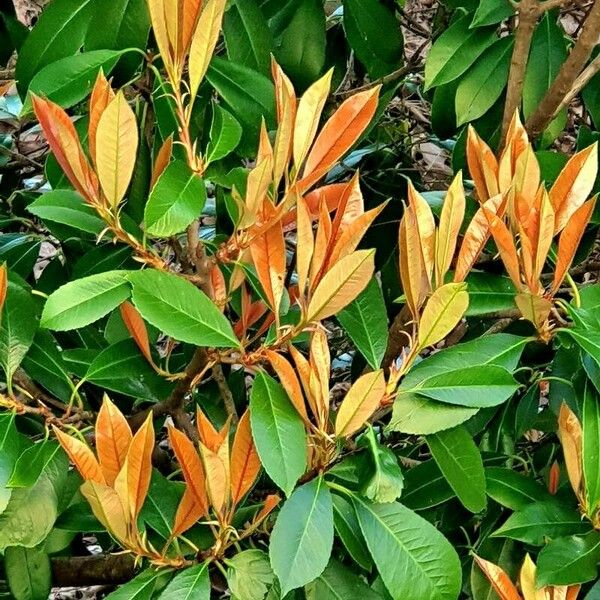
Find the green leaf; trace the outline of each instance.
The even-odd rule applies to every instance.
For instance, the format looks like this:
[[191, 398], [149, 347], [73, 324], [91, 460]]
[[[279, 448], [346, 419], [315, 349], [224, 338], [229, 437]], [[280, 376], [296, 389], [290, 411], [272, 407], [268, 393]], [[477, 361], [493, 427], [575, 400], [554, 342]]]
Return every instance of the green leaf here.
[[464, 73], [497, 38], [494, 27], [481, 27], [470, 30], [471, 14], [467, 13], [446, 29], [434, 43], [427, 57], [425, 68], [425, 87], [430, 88], [452, 81]]
[[100, 387], [136, 398], [157, 401], [165, 398], [173, 388], [172, 384], [163, 378], [154, 371], [140, 352], [136, 344], [130, 339], [126, 339], [110, 346], [100, 352], [92, 361], [83, 379]]
[[600, 129], [600, 73], [594, 76], [583, 89], [582, 93], [582, 97], [586, 108], [589, 113], [596, 130], [596, 131]]
[[230, 559], [226, 559], [227, 568], [227, 580], [232, 596], [237, 600], [263, 600], [274, 580], [274, 575], [266, 553], [257, 549], [250, 549], [238, 553]]
[[333, 543], [333, 510], [331, 494], [322, 478], [319, 477], [296, 489], [282, 507], [272, 532], [269, 551], [271, 565], [281, 584], [281, 596], [283, 597], [291, 590], [302, 586], [312, 581], [322, 573], [329, 560]]
[[210, 600], [210, 596], [211, 586], [207, 564], [199, 564], [188, 568], [181, 571], [176, 575], [159, 596], [160, 600]]
[[280, 384], [264, 372], [259, 372], [255, 378], [252, 388], [250, 402], [250, 415], [253, 438], [262, 464], [273, 481], [289, 496], [300, 476], [304, 473], [306, 466], [306, 438], [303, 422]]
[[30, 487], [35, 484], [40, 476], [47, 466], [53, 462], [56, 456], [60, 451], [60, 447], [58, 443], [52, 440], [44, 440], [24, 450], [16, 461], [10, 478], [6, 484], [8, 488], [17, 488]]
[[586, 507], [590, 514], [594, 514], [600, 504], [600, 398], [590, 381], [586, 379], [584, 391], [582, 418], [582, 455], [583, 477], [585, 484]]
[[337, 318], [367, 362], [374, 370], [379, 368], [387, 347], [388, 335], [388, 324], [387, 313], [381, 289], [376, 279], [372, 279], [367, 286], [356, 299], [338, 314]]
[[332, 560], [321, 575], [316, 579], [305, 587], [306, 600], [383, 600], [379, 594], [370, 588], [364, 580], [339, 562]]
[[514, 297], [516, 293], [514, 286], [509, 278], [485, 273], [473, 272], [467, 278], [469, 298], [469, 306], [465, 315], [469, 317], [498, 312], [515, 308]]
[[170, 163], [161, 175], [152, 189], [144, 211], [144, 224], [146, 232], [150, 235], [158, 237], [169, 237], [182, 232], [192, 221], [200, 216], [206, 200], [206, 189], [203, 180], [199, 177], [182, 161], [175, 161]]
[[[171, 575], [171, 573], [159, 570], [149, 567], [127, 583], [119, 587], [118, 589], [106, 596], [106, 600], [150, 600], [160, 579]], [[200, 597], [200, 600], [205, 600], [204, 598]], [[181, 596], [176, 597], [181, 599]]]
[[355, 496], [353, 501], [365, 540], [384, 583], [393, 600], [457, 600], [461, 585], [461, 568], [457, 553], [443, 535], [430, 523], [409, 509], [399, 503], [371, 504]]
[[276, 41], [275, 54], [277, 61], [298, 89], [305, 89], [322, 74], [326, 56], [326, 16], [321, 0], [296, 0], [294, 13], [290, 16], [285, 28]]
[[[518, 581], [519, 577], [519, 573], [523, 560], [523, 556], [515, 541], [507, 539], [501, 540], [487, 537], [477, 549], [477, 554], [481, 557], [499, 566], [505, 571], [512, 581]], [[472, 560], [470, 578], [470, 586], [473, 600], [502, 600], [495, 592], [492, 585], [476, 562]]]
[[373, 427], [369, 427], [358, 443], [359, 446], [367, 448], [371, 459], [372, 471], [362, 490], [363, 495], [374, 502], [382, 503], [395, 501], [401, 495], [404, 483], [402, 472], [395, 455], [390, 449], [378, 443]]
[[44, 307], [41, 319], [41, 327], [61, 331], [65, 331], [83, 327], [100, 319], [127, 299], [131, 293], [127, 280], [128, 271], [108, 271], [98, 274], [72, 281], [62, 286], [49, 296]]
[[208, 297], [191, 283], [174, 274], [148, 269], [142, 271], [131, 273], [129, 279], [132, 285], [132, 300], [144, 319], [167, 335], [177, 340], [201, 346], [232, 348], [240, 346], [229, 322]]
[[539, 546], [543, 544], [546, 537], [552, 538], [556, 537], [588, 533], [591, 529], [591, 525], [583, 521], [576, 510], [562, 505], [555, 499], [548, 501], [529, 504], [522, 509], [513, 513], [500, 528], [493, 533], [493, 537], [504, 537]]
[[500, 96], [506, 85], [514, 41], [512, 37], [504, 37], [494, 42], [479, 58], [475, 64], [461, 80], [457, 88], [455, 100], [455, 106], [457, 122], [459, 126], [483, 116], [494, 104]]
[[230, 154], [237, 146], [241, 139], [242, 133], [242, 129], [238, 121], [226, 110], [214, 102], [212, 108], [212, 120], [209, 135], [210, 139], [205, 154], [205, 160], [206, 164], [219, 160]]
[[504, 368], [493, 365], [482, 365], [449, 371], [429, 377], [413, 387], [405, 381], [400, 385], [396, 401], [401, 401], [404, 393], [417, 393], [438, 401], [461, 406], [476, 407], [486, 407], [495, 406], [504, 402], [518, 389], [518, 384], [510, 373]]
[[70, 226], [90, 234], [97, 235], [105, 228], [105, 223], [91, 206], [85, 202], [81, 196], [73, 190], [62, 189], [45, 193], [28, 205], [27, 210], [43, 220]]
[[98, 532], [106, 532], [105, 528], [95, 517], [92, 512], [90, 505], [87, 501], [73, 503], [64, 511], [60, 515], [55, 524], [55, 529], [73, 532], [91, 533]]
[[514, 10], [509, 1], [507, 0], [480, 0], [472, 21], [470, 27], [471, 28], [479, 27], [489, 25], [494, 25], [510, 17], [514, 14]]
[[[112, 71], [119, 59], [127, 51], [103, 50], [93, 50], [93, 51], [81, 53], [63, 58], [49, 64], [35, 74], [30, 83], [28, 91], [47, 98], [65, 108], [71, 107], [84, 99], [90, 94], [99, 70], [102, 69], [107, 76]], [[22, 110], [23, 115], [33, 111], [29, 94]]]
[[402, 501], [405, 506], [414, 510], [425, 510], [439, 505], [456, 496], [443, 475], [435, 461], [432, 459], [424, 462], [406, 471], [405, 476], [405, 489], [403, 493]]
[[183, 494], [184, 486], [181, 482], [172, 481], [163, 476], [160, 472], [155, 469], [153, 469], [148, 495], [142, 508], [141, 515], [142, 520], [159, 534], [163, 539], [167, 540], [172, 532], [172, 528], [179, 503]]
[[459, 426], [426, 437], [432, 455], [450, 485], [465, 508], [474, 513], [480, 512], [486, 508], [486, 483], [481, 455], [472, 438], [464, 427]]
[[489, 467], [485, 469], [486, 487], [487, 494], [495, 501], [501, 505], [515, 511], [523, 509], [530, 504], [536, 502], [543, 502], [551, 499], [549, 492], [541, 485], [530, 477], [521, 474], [511, 469], [496, 467]]
[[0, 237], [0, 263], [6, 262], [10, 271], [19, 275], [25, 279], [29, 278], [36, 263], [39, 255], [41, 245], [41, 241], [38, 236], [18, 233], [3, 233]]
[[33, 76], [47, 65], [60, 59], [75, 54], [80, 48], [83, 43], [94, 9], [94, 0], [54, 0], [41, 14], [39, 19], [27, 37], [19, 52], [16, 68], [15, 79], [17, 80], [19, 93], [23, 98]]
[[38, 327], [37, 311], [31, 293], [9, 280], [5, 302], [0, 315], [0, 364], [6, 376], [6, 382], [10, 389], [12, 378], [31, 345]]
[[372, 567], [372, 561], [364, 540], [353, 505], [342, 496], [333, 494], [334, 525], [336, 532], [352, 559], [364, 569], [370, 571]]
[[228, 57], [234, 62], [266, 75], [270, 73], [270, 56], [273, 46], [273, 42], [267, 21], [255, 0], [233, 0], [223, 19], [223, 29]]
[[403, 40], [400, 25], [394, 13], [382, 3], [376, 0], [343, 0], [343, 22], [348, 42], [373, 79], [379, 78], [399, 68], [403, 61]]
[[5, 412], [0, 414], [0, 514], [5, 510], [11, 497], [12, 491], [6, 484], [10, 479], [21, 448], [21, 442], [15, 424], [15, 414]]
[[433, 434], [459, 425], [466, 421], [477, 413], [479, 409], [451, 405], [437, 402], [419, 394], [405, 393], [394, 402], [391, 420], [388, 426], [388, 430], [421, 435]]
[[540, 587], [545, 586], [552, 586], [573, 585], [587, 582], [596, 579], [598, 564], [600, 560], [600, 533], [593, 531], [584, 536], [571, 536], [552, 540], [542, 548], [537, 558], [536, 585]]
[[38, 600], [49, 597], [52, 585], [52, 577], [50, 559], [41, 547], [27, 548], [20, 546], [11, 546], [5, 549], [4, 560], [4, 567], [11, 592], [15, 600]]
[[234, 115], [242, 125], [245, 131], [239, 151], [243, 154], [247, 151], [256, 153], [256, 144], [258, 140], [261, 122], [264, 116], [268, 130], [275, 126], [275, 110], [274, 87], [269, 78], [240, 64], [218, 57], [214, 57], [209, 66], [206, 77], [210, 84], [215, 88]]

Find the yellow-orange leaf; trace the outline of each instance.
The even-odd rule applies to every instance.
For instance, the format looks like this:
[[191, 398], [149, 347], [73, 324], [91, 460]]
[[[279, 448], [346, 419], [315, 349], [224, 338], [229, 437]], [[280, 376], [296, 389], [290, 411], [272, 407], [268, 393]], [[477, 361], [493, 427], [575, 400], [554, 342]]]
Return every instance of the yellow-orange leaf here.
[[309, 422], [306, 410], [305, 402], [300, 383], [296, 374], [289, 361], [276, 352], [268, 349], [264, 353], [273, 368], [296, 410], [303, 419], [305, 423]]
[[179, 61], [182, 62], [189, 48], [200, 17], [201, 11], [202, 0], [177, 0], [178, 2], [180, 25], [179, 24], [180, 39], [179, 43], [180, 53], [178, 57]]
[[494, 213], [483, 207], [483, 211], [489, 223], [490, 229], [495, 241], [500, 255], [508, 274], [518, 291], [523, 288], [521, 281], [518, 256], [513, 238], [503, 221]]
[[428, 282], [430, 281], [434, 269], [435, 253], [435, 243], [436, 233], [434, 217], [430, 207], [426, 200], [418, 193], [410, 181], [408, 182], [408, 195], [409, 205], [412, 209], [416, 220], [416, 232], [420, 245], [424, 268], [427, 275]]
[[130, 302], [126, 301], [120, 305], [120, 313], [124, 323], [129, 333], [147, 360], [153, 365], [148, 335], [144, 320], [134, 306]]
[[210, 421], [199, 407], [196, 408], [196, 423], [200, 439], [208, 448], [215, 452], [225, 443], [229, 435], [230, 419], [228, 418], [225, 424], [220, 431], [215, 428]]
[[[581, 587], [581, 585], [570, 585], [572, 586], [568, 586], [566, 594], [565, 600], [576, 600], [579, 594]], [[560, 600], [562, 599], [556, 598], [552, 600]]]
[[358, 93], [345, 100], [323, 127], [307, 157], [300, 186], [304, 189], [308, 188], [325, 174], [354, 144], [362, 134], [372, 119], [377, 108], [380, 86]]
[[106, 528], [116, 540], [122, 543], [127, 543], [130, 532], [130, 523], [120, 499], [116, 491], [110, 487], [94, 481], [88, 480], [80, 488], [81, 492], [87, 500], [91, 507], [94, 515]]
[[273, 184], [277, 189], [290, 160], [292, 152], [293, 136], [297, 107], [297, 101], [294, 89], [291, 82], [274, 59], [272, 59], [272, 75], [275, 86], [275, 94], [278, 126], [274, 146], [274, 151]]
[[105, 393], [95, 426], [96, 446], [99, 461], [107, 484], [112, 485], [124, 464], [132, 438], [132, 432], [124, 416]]
[[310, 367], [309, 385], [311, 390], [311, 396], [316, 410], [316, 414], [318, 425], [321, 429], [325, 429], [328, 423], [329, 409], [329, 394], [330, 364], [331, 358], [327, 339], [327, 335], [323, 328], [318, 327], [313, 333], [311, 339], [309, 363]]
[[98, 175], [102, 189], [111, 206], [115, 209], [123, 198], [129, 185], [135, 164], [138, 141], [138, 133], [136, 119], [122, 92], [119, 92], [109, 104], [100, 117], [96, 134], [96, 164]]
[[307, 321], [319, 321], [337, 313], [354, 300], [364, 289], [373, 275], [374, 267], [374, 250], [359, 250], [345, 257], [335, 264], [324, 276], [317, 287], [310, 301], [307, 311]]
[[172, 72], [173, 58], [170, 51], [169, 36], [167, 29], [167, 24], [165, 16], [165, 0], [147, 0], [154, 36], [157, 43], [160, 54], [168, 72]]
[[484, 212], [484, 207], [493, 214], [499, 214], [503, 201], [503, 196], [498, 194], [485, 202], [477, 211], [466, 229], [461, 245], [457, 259], [454, 275], [454, 282], [463, 282], [480, 255], [488, 240], [490, 235], [490, 231], [489, 224]]
[[8, 274], [7, 270], [6, 263], [2, 263], [0, 266], [0, 320], [1, 318], [1, 314], [6, 298], [8, 286]]
[[386, 382], [382, 369], [364, 375], [357, 379], [348, 392], [338, 411], [335, 424], [335, 433], [337, 437], [350, 436], [360, 429], [371, 416], [379, 406], [385, 394], [386, 388]]
[[554, 235], [554, 230], [555, 214], [548, 194], [544, 188], [539, 211], [539, 220], [537, 242], [535, 248], [535, 254], [533, 268], [533, 279], [539, 279], [546, 261], [547, 255], [552, 243]]
[[60, 431], [57, 427], [53, 426], [53, 430], [59, 442], [85, 481], [86, 480], [93, 481], [97, 483], [105, 484], [106, 482], [101, 468], [95, 456], [89, 447], [79, 440]]
[[219, 37], [224, 12], [227, 0], [208, 0], [201, 13], [192, 39], [189, 56], [189, 68], [190, 90], [192, 101], [195, 97], [201, 82], [206, 72]]
[[110, 102], [114, 99], [115, 95], [101, 68], [100, 70], [90, 97], [88, 135], [88, 145], [93, 164], [95, 163], [96, 141], [96, 133], [99, 120], [102, 114]]
[[293, 145], [293, 154], [295, 167], [299, 171], [310, 148], [315, 137], [324, 105], [329, 93], [333, 69], [330, 69], [325, 75], [311, 85], [302, 96], [299, 102], [295, 121]]
[[57, 161], [74, 188], [89, 202], [93, 202], [98, 194], [98, 187], [97, 180], [84, 154], [77, 134], [72, 122], [64, 110], [56, 104], [31, 94], [33, 108], [47, 141]]
[[462, 174], [460, 171], [453, 181], [448, 190], [443, 206], [436, 238], [435, 265], [436, 281], [436, 285], [439, 286], [443, 284], [445, 275], [450, 267], [455, 252], [458, 237], [464, 216], [466, 203], [462, 180]]
[[171, 134], [162, 144], [156, 156], [153, 167], [150, 185], [151, 190], [160, 176], [164, 171], [168, 165], [171, 159], [173, 143], [173, 135]]
[[422, 349], [437, 343], [446, 337], [456, 326], [462, 318], [468, 307], [469, 299], [465, 283], [448, 283], [435, 290], [427, 302], [419, 322], [418, 340], [419, 348]]
[[122, 469], [116, 477], [114, 487], [119, 496], [127, 514], [130, 518], [132, 523], [136, 523], [137, 518], [146, 498], [150, 483], [152, 468], [152, 454], [155, 442], [152, 416], [150, 412], [144, 423], [132, 438]]
[[297, 231], [296, 254], [296, 267], [297, 273], [299, 294], [302, 297], [305, 291], [312, 257], [314, 248], [314, 240], [311, 217], [307, 207], [304, 197], [299, 197], [297, 201]]
[[242, 208], [243, 212], [241, 220], [238, 224], [238, 228], [243, 229], [253, 224], [257, 218], [259, 209], [263, 206], [272, 178], [272, 168], [273, 164], [271, 159], [267, 157], [257, 163], [257, 165], [248, 173], [245, 201]]
[[318, 411], [311, 394], [310, 379], [311, 371], [311, 367], [308, 361], [300, 351], [296, 349], [293, 344], [289, 346], [289, 351], [295, 365], [298, 376], [307, 399], [313, 415], [316, 417], [318, 416]]
[[558, 433], [562, 447], [568, 476], [573, 490], [578, 498], [581, 498], [583, 473], [582, 468], [582, 439], [583, 437], [581, 425], [577, 417], [564, 401], [559, 411], [558, 424]]
[[495, 196], [499, 193], [498, 182], [498, 161], [489, 147], [477, 134], [471, 125], [469, 125], [467, 138], [466, 153], [469, 172], [474, 183], [479, 202], [482, 203]]
[[519, 582], [525, 600], [548, 600], [550, 596], [546, 591], [546, 588], [537, 589], [536, 584], [536, 567], [529, 554], [526, 554], [523, 564], [520, 571]]
[[555, 225], [555, 234], [563, 229], [569, 220], [570, 216], [583, 204], [588, 197], [593, 187], [596, 178], [598, 167], [598, 145], [595, 143], [571, 157], [557, 178], [549, 193], [556, 214]]
[[320, 212], [313, 251], [309, 276], [310, 290], [313, 291], [321, 279], [325, 269], [325, 261], [332, 242], [332, 223], [330, 214], [324, 202], [322, 202], [320, 208]]
[[515, 111], [507, 134], [506, 143], [498, 164], [498, 180], [500, 192], [506, 192], [512, 184], [516, 169], [516, 163], [521, 154], [529, 148], [529, 142], [527, 134], [521, 122], [518, 111]]
[[500, 598], [502, 600], [522, 600], [519, 593], [507, 574], [498, 566], [488, 561], [483, 559], [476, 555], [473, 555], [474, 559], [485, 575]]
[[206, 486], [210, 502], [216, 512], [221, 514], [229, 497], [230, 487], [229, 456], [229, 446], [226, 442], [220, 446], [217, 451], [211, 450], [200, 441], [200, 452], [205, 473], [206, 479]]
[[204, 472], [200, 458], [193, 444], [186, 435], [173, 427], [169, 425], [168, 432], [169, 440], [174, 453], [181, 468], [186, 483], [195, 495], [197, 503], [203, 508], [203, 514], [206, 514], [208, 510], [208, 502], [206, 494]]
[[540, 184], [540, 170], [538, 162], [532, 147], [529, 144], [524, 151], [519, 155], [515, 163], [515, 169], [513, 181], [514, 191], [526, 198], [534, 198]]
[[538, 295], [527, 292], [521, 292], [515, 296], [515, 303], [524, 318], [534, 324], [537, 329], [541, 331], [549, 315], [552, 308], [552, 302], [546, 298]]
[[184, 493], [178, 506], [174, 521], [172, 532], [173, 538], [182, 534], [195, 524], [201, 517], [205, 516], [205, 507], [197, 502], [196, 496], [189, 486], [186, 485]]
[[231, 460], [231, 497], [234, 505], [238, 504], [241, 499], [246, 495], [253, 485], [260, 471], [261, 465], [253, 440], [251, 431], [249, 411], [247, 409], [240, 419], [236, 431], [232, 447]]
[[550, 294], [554, 295], [559, 288], [567, 272], [570, 267], [587, 225], [593, 213], [596, 202], [595, 198], [585, 203], [574, 212], [559, 238], [556, 266]]

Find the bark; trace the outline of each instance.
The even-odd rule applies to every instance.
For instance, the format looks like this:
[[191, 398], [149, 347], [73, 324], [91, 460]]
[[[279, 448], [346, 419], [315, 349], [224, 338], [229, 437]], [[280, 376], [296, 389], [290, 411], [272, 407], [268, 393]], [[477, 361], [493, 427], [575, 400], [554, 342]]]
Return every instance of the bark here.
[[55, 557], [51, 559], [53, 584], [54, 587], [64, 587], [106, 585], [116, 585], [127, 582], [134, 577], [135, 571], [134, 559], [130, 555], [124, 554], [113, 555], [108, 554], [80, 557]]

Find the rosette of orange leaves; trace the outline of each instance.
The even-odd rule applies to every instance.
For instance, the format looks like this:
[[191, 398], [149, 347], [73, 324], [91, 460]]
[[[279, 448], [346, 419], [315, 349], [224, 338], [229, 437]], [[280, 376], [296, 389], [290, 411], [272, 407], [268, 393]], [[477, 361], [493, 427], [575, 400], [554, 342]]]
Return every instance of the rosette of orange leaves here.
[[580, 585], [562, 586], [547, 586], [538, 588], [536, 584], [536, 566], [528, 553], [521, 568], [519, 578], [520, 592], [505, 571], [500, 567], [491, 562], [474, 555], [474, 559], [492, 585], [494, 590], [501, 600], [576, 600], [580, 590]]
[[[503, 151], [498, 159], [473, 129], [469, 129], [467, 145], [467, 157], [477, 196], [504, 265], [516, 289], [515, 302], [523, 317], [534, 324], [541, 339], [548, 340], [552, 334], [551, 313], [554, 307], [553, 300], [565, 277], [570, 278], [568, 272], [586, 227], [592, 215], [596, 199], [588, 199], [596, 178], [598, 166], [597, 143], [581, 151], [570, 158], [548, 191], [540, 178], [540, 168], [535, 154], [517, 114], [514, 115]], [[558, 235], [558, 240], [553, 276], [549, 285], [545, 286], [541, 279], [554, 239]], [[500, 210], [492, 210], [488, 204], [499, 198], [504, 198]], [[574, 283], [570, 282], [576, 295]]]
[[309, 440], [309, 471], [321, 471], [337, 457], [337, 441], [352, 436], [361, 429], [386, 398], [386, 380], [381, 369], [363, 375], [354, 382], [346, 394], [337, 412], [334, 423], [330, 419], [330, 355], [326, 333], [322, 327], [317, 327], [312, 334], [308, 359], [292, 345], [288, 346], [292, 363], [280, 352], [267, 349], [263, 350], [263, 355], [273, 368], [296, 410], [304, 422]]

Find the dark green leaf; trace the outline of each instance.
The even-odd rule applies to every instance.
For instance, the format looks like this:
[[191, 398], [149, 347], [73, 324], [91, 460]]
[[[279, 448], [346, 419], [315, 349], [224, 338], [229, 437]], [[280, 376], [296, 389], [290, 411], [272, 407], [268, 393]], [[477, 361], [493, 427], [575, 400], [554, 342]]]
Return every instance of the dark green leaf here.
[[513, 470], [499, 467], [489, 467], [485, 469], [486, 485], [486, 491], [489, 496], [501, 505], [516, 511], [521, 510], [533, 502], [542, 502], [551, 499], [549, 492], [541, 485], [530, 477], [527, 477]]
[[233, 151], [239, 143], [242, 135], [242, 128], [236, 119], [227, 111], [217, 104], [213, 104], [213, 108], [212, 121], [209, 135], [210, 139], [205, 154], [205, 160], [207, 164], [222, 159]]
[[353, 560], [357, 563], [364, 569], [370, 571], [372, 567], [372, 561], [364, 540], [353, 505], [342, 496], [338, 495], [333, 495], [334, 524], [336, 532]]
[[18, 433], [14, 421], [16, 416], [12, 413], [4, 412], [0, 414], [0, 513], [5, 510], [10, 500], [12, 491], [7, 485], [12, 473], [21, 449], [21, 445]]
[[465, 316], [476, 316], [485, 314], [494, 313], [515, 308], [514, 299], [516, 292], [514, 287], [509, 278], [485, 273], [471, 273], [467, 278], [469, 297], [469, 306]]
[[472, 21], [470, 26], [471, 28], [489, 25], [494, 25], [508, 18], [514, 14], [514, 10], [510, 3], [506, 0], [480, 0]]
[[[118, 589], [106, 596], [106, 600], [150, 600], [152, 597], [159, 581], [166, 576], [170, 577], [171, 573], [159, 570], [149, 567], [127, 583], [119, 587]], [[199, 600], [206, 600], [201, 595]], [[197, 565], [203, 567], [205, 565]], [[181, 598], [180, 594], [177, 598]], [[185, 571], [180, 574], [185, 574]]]
[[381, 596], [370, 588], [364, 580], [358, 576], [351, 570], [333, 559], [328, 565], [323, 573], [315, 580], [307, 585], [305, 589], [306, 596], [306, 600], [382, 600]]
[[402, 499], [402, 503], [413, 510], [423, 510], [434, 507], [456, 496], [443, 475], [435, 461], [432, 459], [424, 462], [406, 471], [405, 476], [405, 488]]
[[590, 514], [594, 514], [598, 508], [600, 500], [600, 399], [598, 394], [590, 381], [586, 379], [584, 391], [582, 418], [582, 455], [583, 477], [585, 484], [586, 507]]

